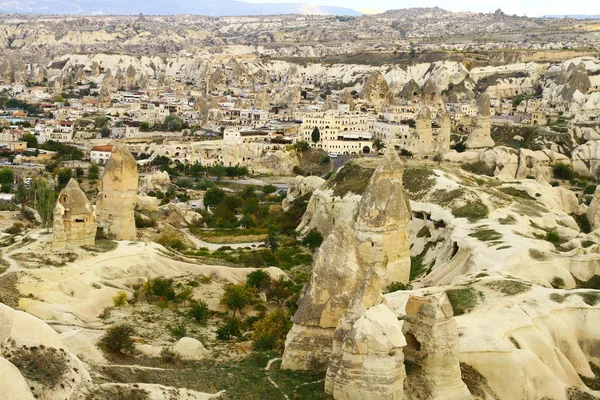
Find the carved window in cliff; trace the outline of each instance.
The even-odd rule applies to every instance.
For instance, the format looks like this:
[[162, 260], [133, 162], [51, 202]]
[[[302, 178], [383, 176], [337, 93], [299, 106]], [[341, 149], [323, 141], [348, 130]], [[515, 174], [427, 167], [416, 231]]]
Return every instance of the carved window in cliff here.
[[405, 360], [415, 361], [416, 352], [420, 351], [421, 345], [417, 340], [414, 335], [410, 333], [406, 333], [405, 336], [406, 341], [406, 345], [403, 349]]
[[85, 219], [77, 219], [79, 218], [75, 219], [75, 222], [78, 223], [84, 223], [85, 221]]
[[67, 200], [67, 196], [65, 195], [64, 195], [60, 197], [60, 203], [62, 204], [66, 204]]

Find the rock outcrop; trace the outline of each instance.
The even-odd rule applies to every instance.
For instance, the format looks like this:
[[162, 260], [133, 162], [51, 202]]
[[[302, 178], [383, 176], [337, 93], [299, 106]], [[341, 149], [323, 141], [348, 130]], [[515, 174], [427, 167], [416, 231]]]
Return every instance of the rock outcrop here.
[[118, 144], [113, 146], [111, 157], [107, 162], [102, 176], [99, 183], [99, 190], [96, 210], [99, 226], [103, 228], [107, 234], [111, 235], [118, 240], [136, 240], [136, 233], [134, 213], [137, 198], [138, 180], [137, 164], [131, 152], [124, 146]]
[[478, 149], [494, 147], [495, 144], [491, 137], [490, 110], [490, 97], [486, 94], [482, 94], [479, 99], [479, 115], [478, 115], [475, 129], [471, 132], [465, 144], [466, 147], [470, 149]]
[[178, 354], [184, 359], [195, 360], [201, 360], [205, 358], [208, 354], [208, 352], [205, 348], [201, 342], [196, 339], [187, 337], [183, 337], [177, 342], [173, 348], [173, 351]]
[[382, 286], [385, 287], [393, 282], [408, 282], [410, 273], [410, 243], [407, 233], [407, 226], [411, 216], [409, 198], [403, 188], [404, 163], [393, 149], [388, 149], [370, 179], [367, 189], [360, 202], [357, 219], [354, 227], [356, 234], [359, 256], [366, 270], [375, 269], [381, 277]]
[[391, 103], [393, 95], [387, 82], [381, 71], [377, 70], [371, 73], [367, 79], [362, 89], [360, 97], [372, 104], [377, 108], [383, 107]]
[[287, 337], [283, 357], [282, 368], [294, 370], [325, 370], [332, 347], [332, 337], [340, 319], [346, 310], [352, 296], [360, 284], [363, 273], [358, 260], [354, 231], [344, 221], [340, 221], [326, 238], [315, 255], [311, 280], [305, 287], [298, 302], [298, 309], [292, 319], [294, 324]]
[[592, 230], [596, 230], [600, 228], [600, 186], [597, 186], [591, 202], [587, 210], [587, 217], [589, 221]]
[[70, 245], [78, 246], [85, 245], [95, 245], [95, 240], [97, 227], [94, 208], [78, 185], [76, 180], [71, 178], [66, 186], [60, 193], [53, 212], [53, 247], [62, 247]]
[[417, 364], [420, 369], [418, 381], [419, 385], [418, 390], [420, 394], [427, 394], [430, 399], [467, 400], [472, 398], [465, 384], [462, 380], [459, 362], [458, 335], [456, 322], [453, 317], [453, 310], [446, 294], [444, 292], [426, 297], [410, 296], [406, 306], [406, 314], [402, 329], [407, 343], [404, 352], [405, 359]]
[[[92, 386], [92, 380], [83, 363], [75, 356], [69, 352], [57, 333], [48, 325], [41, 320], [24, 312], [14, 310], [0, 303], [0, 399], [29, 400], [35, 399], [48, 400], [60, 399], [75, 400], [85, 399], [89, 393]], [[31, 368], [32, 363], [40, 366], [36, 368]]]
[[403, 383], [405, 375], [404, 360], [402, 348], [406, 343], [401, 331], [401, 325], [389, 307], [385, 304], [380, 290], [381, 278], [374, 268], [365, 273], [359, 290], [355, 293], [348, 310], [341, 319], [333, 337], [333, 347], [326, 375], [325, 390], [337, 400], [350, 400], [373, 399], [394, 400], [403, 398]]
[[282, 205], [284, 211], [287, 211], [294, 201], [297, 199], [312, 195], [312, 193], [320, 187], [325, 183], [325, 179], [315, 176], [309, 176], [305, 177], [301, 176], [297, 176], [291, 186], [289, 187], [286, 198], [283, 200]]

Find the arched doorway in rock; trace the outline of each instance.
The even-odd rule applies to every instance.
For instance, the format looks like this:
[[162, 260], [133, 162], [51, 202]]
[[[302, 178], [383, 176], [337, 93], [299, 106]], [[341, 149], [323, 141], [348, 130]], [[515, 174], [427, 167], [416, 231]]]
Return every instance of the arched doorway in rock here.
[[403, 349], [404, 355], [405, 360], [415, 361], [416, 353], [420, 350], [421, 344], [417, 340], [414, 335], [410, 333], [405, 333], [406, 345]]
[[364, 154], [369, 154], [371, 150], [370, 149], [368, 146], [364, 146], [362, 150]]

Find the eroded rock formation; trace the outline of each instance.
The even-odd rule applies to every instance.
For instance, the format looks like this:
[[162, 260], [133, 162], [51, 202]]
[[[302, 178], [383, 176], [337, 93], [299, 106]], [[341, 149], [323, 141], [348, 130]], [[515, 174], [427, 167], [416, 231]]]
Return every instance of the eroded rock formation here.
[[94, 245], [97, 227], [94, 207], [77, 184], [76, 180], [72, 178], [60, 193], [53, 212], [53, 247], [62, 247], [70, 245]]
[[137, 164], [131, 152], [124, 146], [118, 144], [113, 146], [111, 156], [106, 165], [100, 181], [96, 212], [99, 225], [109, 234], [118, 240], [136, 240], [136, 233], [134, 213], [137, 197], [138, 179]]
[[444, 292], [426, 297], [410, 296], [406, 306], [406, 315], [404, 320], [403, 331], [407, 343], [404, 349], [404, 355], [406, 359], [420, 366], [419, 379], [419, 393], [424, 394], [431, 399], [458, 400], [473, 398], [461, 378], [461, 372], [459, 363], [457, 326], [453, 316], [453, 310], [446, 294]]
[[476, 126], [469, 136], [465, 144], [467, 148], [471, 149], [492, 148], [495, 144], [491, 137], [490, 112], [490, 97], [486, 94], [482, 94], [480, 97], [478, 102], [479, 106], [479, 114], [476, 122]]
[[411, 216], [410, 206], [408, 197], [403, 188], [404, 163], [393, 149], [387, 149], [380, 163], [371, 177], [368, 185], [359, 205], [359, 209], [355, 227], [359, 256], [367, 271], [373, 267], [381, 277], [382, 288], [393, 282], [408, 282], [410, 273], [410, 243], [407, 233], [407, 226]]
[[294, 370], [325, 370], [332, 347], [332, 337], [340, 319], [348, 307], [351, 297], [358, 288], [363, 272], [358, 260], [354, 231], [343, 221], [340, 221], [324, 241], [315, 256], [311, 280], [302, 293], [298, 302], [298, 309], [292, 319], [294, 324], [286, 339], [285, 349], [283, 357], [282, 368]]

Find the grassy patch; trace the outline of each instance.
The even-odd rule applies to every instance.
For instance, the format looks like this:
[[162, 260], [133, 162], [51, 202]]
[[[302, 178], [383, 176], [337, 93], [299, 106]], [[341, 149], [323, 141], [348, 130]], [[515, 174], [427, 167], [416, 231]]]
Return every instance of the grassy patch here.
[[591, 389], [596, 391], [600, 390], [600, 367], [593, 363], [590, 363], [590, 366], [595, 376], [595, 377], [591, 378], [580, 375], [579, 375], [581, 379], [587, 387]]
[[96, 240], [95, 244], [94, 246], [90, 246], [86, 245], [80, 247], [83, 249], [89, 251], [104, 253], [105, 252], [109, 252], [115, 250], [118, 246], [118, 242], [110, 240], [102, 239], [100, 240]]
[[465, 189], [454, 189], [450, 191], [442, 189], [435, 191], [431, 196], [431, 201], [441, 206], [449, 206], [453, 200], [463, 197], [465, 193]]
[[461, 164], [461, 168], [469, 172], [479, 175], [483, 175], [493, 177], [495, 168], [494, 166], [489, 166], [483, 161], [476, 161], [478, 162], [466, 163]]
[[329, 189], [333, 189], [334, 196], [343, 197], [347, 194], [350, 193], [362, 195], [366, 189], [371, 176], [376, 168], [378, 161], [377, 159], [363, 158], [365, 159], [353, 159], [348, 162], [331, 177], [328, 180], [325, 184], [325, 187]]
[[423, 168], [407, 168], [404, 173], [403, 182], [405, 189], [412, 195], [416, 195], [423, 194], [431, 189], [435, 185], [436, 181], [436, 175], [432, 169], [421, 167]]
[[595, 275], [590, 278], [590, 279], [586, 281], [582, 281], [578, 282], [578, 287], [581, 288], [600, 290], [600, 277], [599, 275]]
[[550, 300], [557, 303], [562, 303], [566, 300], [566, 296], [562, 295], [558, 293], [553, 293], [549, 295]]
[[[213, 360], [196, 362], [182, 360], [173, 369], [161, 370], [139, 370], [127, 368], [99, 367], [101, 373], [110, 381], [124, 383], [134, 383], [138, 382], [151, 383], [212, 393], [222, 390], [227, 390], [221, 398], [228, 400], [240, 399], [251, 400], [280, 400], [285, 393], [289, 398], [302, 399], [327, 399], [323, 389], [323, 383], [324, 373], [315, 374], [296, 371], [287, 371], [279, 369], [279, 363], [274, 363], [269, 371], [264, 371], [267, 361], [278, 354], [270, 353], [253, 353], [243, 360], [216, 364]], [[142, 359], [136, 360], [137, 365], [153, 366], [161, 360]], [[275, 388], [268, 380], [269, 376], [280, 388]]]
[[466, 287], [464, 288], [460, 288], [447, 290], [446, 293], [452, 306], [455, 316], [462, 315], [468, 312], [472, 309], [479, 304], [483, 297], [483, 293], [471, 287]]
[[498, 189], [500, 190], [500, 191], [511, 196], [523, 199], [530, 200], [535, 200], [535, 198], [531, 196], [524, 190], [517, 189], [513, 187], [503, 187]]
[[490, 241], [494, 241], [502, 239], [502, 234], [492, 229], [487, 229], [484, 227], [479, 227], [477, 230], [469, 234], [470, 237], [473, 237], [481, 241], [485, 242]]
[[53, 388], [61, 383], [62, 378], [68, 370], [68, 363], [65, 351], [61, 349], [39, 347], [33, 346], [29, 348], [25, 346], [18, 349], [6, 356], [19, 370], [28, 382], [38, 383], [49, 389]]
[[484, 204], [480, 202], [470, 202], [465, 205], [452, 210], [453, 215], [458, 218], [467, 218], [471, 222], [475, 222], [482, 219], [487, 217], [489, 213], [488, 207]]
[[543, 261], [547, 260], [545, 253], [536, 249], [530, 248], [529, 250], [529, 254], [532, 259], [539, 261]]
[[594, 306], [600, 302], [600, 293], [598, 292], [578, 292], [580, 293], [576, 293], [576, 295], [580, 296], [585, 303], [591, 306]]
[[496, 291], [504, 294], [510, 296], [520, 294], [528, 291], [532, 288], [530, 284], [514, 280], [504, 280], [500, 281], [496, 281], [488, 283], [487, 286]]
[[516, 221], [516, 219], [512, 216], [510, 215], [504, 218], [499, 218], [499, 220], [498, 220], [501, 225], [513, 225]]

